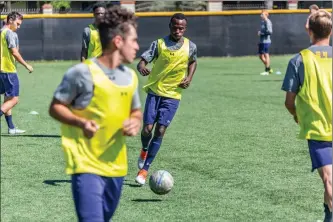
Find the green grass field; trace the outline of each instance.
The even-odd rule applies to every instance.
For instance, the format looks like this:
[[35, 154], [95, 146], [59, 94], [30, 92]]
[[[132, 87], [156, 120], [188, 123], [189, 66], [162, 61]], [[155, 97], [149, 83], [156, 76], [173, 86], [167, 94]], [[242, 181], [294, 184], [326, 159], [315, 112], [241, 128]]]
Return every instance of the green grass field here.
[[[113, 221], [125, 222], [196, 221], [306, 221], [313, 222], [323, 218], [322, 198], [323, 188], [318, 173], [310, 173], [311, 165], [306, 142], [296, 139], [298, 128], [284, 107], [284, 93], [280, 90], [286, 67], [290, 56], [272, 57], [272, 67], [281, 71], [282, 75], [259, 76], [263, 68], [257, 57], [229, 58], [201, 58], [192, 86], [185, 92], [178, 112], [167, 132], [160, 151], [150, 170], [167, 169], [175, 178], [175, 185], [171, 193], [165, 196], [158, 196], [151, 192], [148, 186], [136, 187], [134, 181], [137, 171], [136, 167], [140, 146], [140, 137], [128, 138], [129, 173], [126, 179], [120, 204]], [[60, 82], [63, 74], [74, 62], [33, 62], [35, 72], [30, 75], [20, 66], [21, 96], [20, 102], [14, 109], [14, 121], [18, 127], [27, 130], [26, 135], [13, 137], [7, 135], [7, 125], [2, 117], [1, 156], [1, 222], [27, 222], [34, 221], [71, 222], [76, 221], [70, 186], [70, 177], [64, 174], [64, 158], [60, 144], [59, 124], [48, 116], [48, 107], [55, 89]], [[29, 111], [37, 111], [40, 115], [30, 115]], [[146, 97], [142, 92], [142, 103]], [[140, 78], [142, 84], [144, 79]]]

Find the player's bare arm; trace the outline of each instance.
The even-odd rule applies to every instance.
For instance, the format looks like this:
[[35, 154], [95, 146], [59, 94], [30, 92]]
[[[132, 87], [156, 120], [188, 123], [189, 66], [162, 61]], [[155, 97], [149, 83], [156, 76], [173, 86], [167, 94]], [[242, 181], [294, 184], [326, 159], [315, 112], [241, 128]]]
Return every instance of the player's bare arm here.
[[191, 62], [190, 63], [188, 67], [188, 74], [186, 78], [184, 78], [184, 80], [180, 83], [179, 87], [183, 88], [184, 89], [188, 88], [190, 85], [193, 78], [194, 74], [196, 70], [197, 65], [197, 61], [196, 60]]
[[27, 63], [25, 61], [22, 57], [17, 48], [12, 48], [10, 49], [12, 54], [16, 60], [26, 68], [30, 73], [33, 72], [33, 67]]
[[75, 115], [71, 112], [67, 104], [65, 104], [58, 100], [54, 98], [49, 108], [49, 113], [52, 117], [60, 122], [73, 126], [75, 126], [82, 129], [84, 133], [84, 135], [88, 138], [92, 138], [98, 129], [98, 126], [95, 121], [82, 118]]
[[150, 74], [150, 70], [146, 67], [148, 63], [145, 59], [141, 58], [141, 59], [138, 64], [137, 67], [138, 72], [143, 76], [146, 76]]
[[286, 93], [285, 106], [289, 112], [294, 118], [295, 122], [298, 123], [298, 119], [297, 119], [295, 103], [296, 97], [297, 94], [292, 92], [288, 92]]
[[135, 109], [131, 111], [130, 118], [124, 121], [123, 126], [123, 131], [125, 135], [130, 136], [136, 136], [139, 132], [141, 127], [142, 119], [142, 114], [141, 109]]

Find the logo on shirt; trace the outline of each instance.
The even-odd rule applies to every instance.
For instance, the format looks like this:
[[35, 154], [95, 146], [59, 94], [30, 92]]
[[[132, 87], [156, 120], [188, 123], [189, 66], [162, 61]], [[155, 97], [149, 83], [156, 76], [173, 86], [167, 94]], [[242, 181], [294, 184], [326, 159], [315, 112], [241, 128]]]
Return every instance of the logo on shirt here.
[[170, 52], [170, 55], [172, 56], [176, 55], [172, 52]]
[[121, 92], [121, 96], [127, 96], [127, 92]]

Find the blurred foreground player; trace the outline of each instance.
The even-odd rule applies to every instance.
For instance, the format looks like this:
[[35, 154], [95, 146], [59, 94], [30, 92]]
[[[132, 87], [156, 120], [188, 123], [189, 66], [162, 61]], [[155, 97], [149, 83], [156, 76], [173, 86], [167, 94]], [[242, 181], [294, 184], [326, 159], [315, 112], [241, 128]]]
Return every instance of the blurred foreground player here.
[[116, 6], [107, 10], [105, 17], [98, 25], [103, 53], [100, 57], [89, 59], [69, 69], [57, 89], [50, 107], [49, 112], [52, 117], [61, 122], [62, 145], [65, 153], [67, 163], [66, 173], [72, 175], [72, 192], [78, 218], [80, 222], [103, 221], [109, 221], [113, 215], [120, 199], [124, 176], [126, 176], [128, 168], [127, 159], [126, 136], [136, 136], [140, 130], [142, 119], [141, 106], [138, 91], [138, 81], [136, 73], [121, 63], [130, 63], [135, 59], [138, 48], [136, 26], [136, 19], [133, 13]]
[[332, 28], [331, 14], [324, 10], [318, 10], [309, 18], [309, 34], [313, 45], [310, 47], [301, 51], [300, 53], [290, 60], [282, 88], [286, 92], [286, 99], [285, 103], [286, 107], [300, 127], [300, 132], [299, 137], [308, 141], [309, 151], [312, 163], [312, 171], [317, 170], [321, 178], [325, 188], [324, 197], [324, 209], [325, 215], [324, 222], [332, 222], [332, 48], [329, 44]]

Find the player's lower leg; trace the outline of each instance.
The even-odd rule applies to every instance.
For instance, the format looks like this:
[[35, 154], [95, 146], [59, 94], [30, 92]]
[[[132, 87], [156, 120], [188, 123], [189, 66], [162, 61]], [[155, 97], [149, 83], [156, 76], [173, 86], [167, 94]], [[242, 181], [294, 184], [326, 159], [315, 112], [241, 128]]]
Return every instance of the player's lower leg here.
[[12, 120], [12, 115], [5, 114], [5, 118], [7, 123], [8, 129], [14, 129], [15, 127]]
[[267, 62], [265, 54], [260, 54], [259, 57], [260, 59], [263, 63], [265, 67], [265, 71], [259, 74], [262, 75], [268, 75], [269, 73], [267, 70]]
[[259, 58], [265, 66], [266, 63], [266, 60], [264, 54], [260, 54], [259, 57]]
[[151, 165], [159, 150], [162, 143], [162, 140], [166, 130], [166, 128], [165, 126], [161, 126], [158, 124], [155, 129], [154, 137], [152, 139], [149, 145], [147, 157], [142, 168], [138, 173], [137, 177], [136, 178], [136, 182], [140, 184], [140, 185], [144, 185], [145, 184], [148, 173], [149, 168]]
[[4, 114], [11, 110], [18, 102], [19, 101], [18, 97], [5, 97], [4, 102], [1, 107], [1, 110]]
[[18, 97], [6, 97], [6, 95], [4, 99], [4, 103], [1, 107], [1, 113], [5, 115], [6, 123], [7, 121], [8, 130], [8, 134], [14, 135], [17, 134], [25, 133], [25, 130], [22, 130], [15, 127], [12, 120], [12, 109], [18, 102]]
[[328, 165], [318, 169], [318, 171], [322, 180], [324, 184], [325, 191], [324, 196], [324, 205], [325, 211], [324, 209], [325, 215], [324, 222], [331, 222], [332, 220], [332, 165]]
[[141, 169], [142, 169], [143, 166], [147, 156], [149, 143], [152, 137], [152, 133], [151, 132], [153, 128], [153, 125], [145, 125], [142, 130], [141, 134], [141, 138], [142, 148], [140, 152], [140, 154], [138, 160], [138, 168]]
[[265, 67], [266, 68], [265, 71], [271, 74], [272, 72], [273, 74], [273, 71], [270, 66], [270, 58], [269, 54], [265, 54], [264, 57], [265, 55], [265, 62], [266, 60]]
[[142, 185], [144, 185], [145, 184], [148, 173], [149, 168], [157, 154], [162, 142], [162, 137], [158, 137], [154, 136], [151, 141], [149, 145], [148, 152], [146, 159], [142, 168], [139, 172], [136, 179], [136, 182]]

